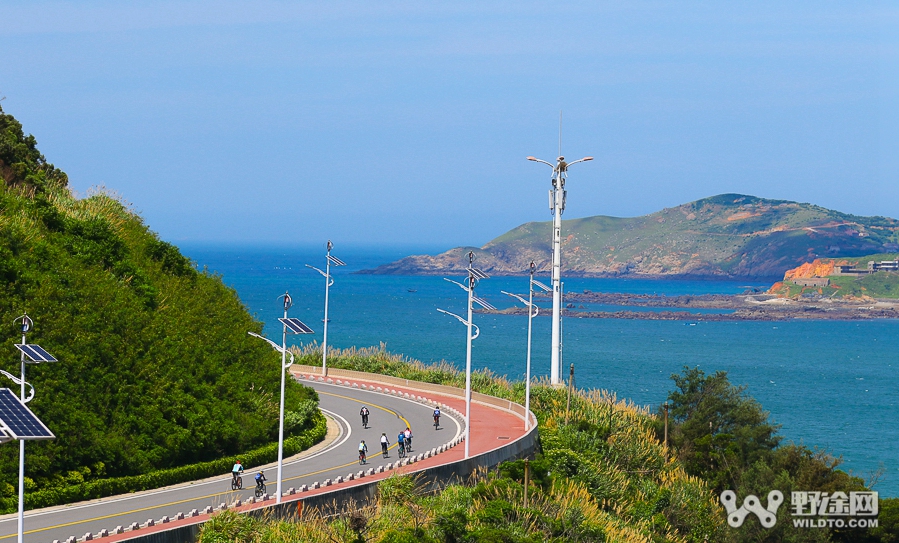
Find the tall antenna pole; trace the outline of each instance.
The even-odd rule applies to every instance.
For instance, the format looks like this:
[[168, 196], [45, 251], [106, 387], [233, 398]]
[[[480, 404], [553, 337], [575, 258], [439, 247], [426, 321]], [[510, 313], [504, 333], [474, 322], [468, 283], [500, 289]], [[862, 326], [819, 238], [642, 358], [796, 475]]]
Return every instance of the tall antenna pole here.
[[561, 367], [560, 352], [561, 330], [561, 232], [562, 222], [561, 217], [565, 207], [566, 192], [564, 188], [567, 165], [564, 161], [564, 157], [560, 155], [557, 160], [555, 175], [552, 181], [553, 187], [551, 194], [553, 205], [553, 226], [552, 239], [553, 247], [551, 277], [551, 285], [553, 292], [552, 299], [551, 350], [551, 384], [556, 385], [560, 384], [560, 375]]
[[562, 156], [562, 112], [560, 109], [559, 122], [559, 147], [558, 156]]
[[550, 374], [551, 384], [560, 385], [561, 361], [560, 357], [561, 345], [561, 230], [562, 223], [561, 216], [565, 208], [566, 192], [564, 187], [568, 169], [571, 165], [581, 162], [593, 160], [593, 157], [587, 157], [568, 163], [560, 153], [555, 165], [531, 156], [527, 157], [528, 160], [546, 164], [553, 168], [552, 183], [553, 187], [549, 192], [549, 202], [553, 217], [553, 224], [552, 239], [553, 249], [551, 277], [552, 281], [553, 301], [552, 307], [553, 311], [551, 337], [551, 370]]

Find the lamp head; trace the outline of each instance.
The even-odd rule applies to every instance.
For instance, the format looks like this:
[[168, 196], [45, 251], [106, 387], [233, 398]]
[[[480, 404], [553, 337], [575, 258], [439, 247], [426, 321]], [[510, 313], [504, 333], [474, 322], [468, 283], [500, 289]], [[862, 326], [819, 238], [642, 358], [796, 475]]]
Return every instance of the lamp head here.
[[533, 156], [527, 156], [526, 159], [530, 161], [537, 161], [537, 159]]

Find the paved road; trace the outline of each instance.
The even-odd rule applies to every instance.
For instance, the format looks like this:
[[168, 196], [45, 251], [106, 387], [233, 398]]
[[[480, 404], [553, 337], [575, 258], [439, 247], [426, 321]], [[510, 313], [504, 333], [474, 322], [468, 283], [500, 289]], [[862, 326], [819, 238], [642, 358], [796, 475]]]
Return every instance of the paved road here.
[[[441, 418], [441, 429], [434, 430], [430, 407], [408, 400], [367, 391], [322, 383], [303, 382], [319, 391], [321, 409], [339, 423], [340, 434], [333, 443], [311, 456], [284, 464], [283, 490], [359, 471], [357, 450], [360, 438], [369, 445], [369, 467], [397, 461], [395, 440], [397, 433], [409, 425], [413, 431], [413, 449], [417, 451], [429, 450], [452, 440], [461, 434], [461, 423], [446, 415]], [[112, 530], [119, 525], [126, 527], [134, 522], [145, 523], [149, 519], [158, 520], [164, 516], [174, 517], [177, 513], [234, 502], [238, 497], [244, 501], [253, 495], [253, 471], [243, 476], [244, 491], [230, 491], [230, 474], [188, 484], [68, 506], [25, 512], [25, 542], [30, 543], [50, 543], [54, 540], [63, 541], [73, 535], [80, 538], [88, 532], [96, 534], [102, 529]], [[0, 543], [15, 541], [17, 534], [17, 515], [0, 516]], [[382, 431], [386, 433], [392, 443], [388, 459], [381, 459], [379, 440]], [[275, 494], [277, 469], [274, 465], [266, 469], [269, 493]], [[362, 405], [366, 405], [371, 412], [368, 430], [362, 428], [359, 413]]]

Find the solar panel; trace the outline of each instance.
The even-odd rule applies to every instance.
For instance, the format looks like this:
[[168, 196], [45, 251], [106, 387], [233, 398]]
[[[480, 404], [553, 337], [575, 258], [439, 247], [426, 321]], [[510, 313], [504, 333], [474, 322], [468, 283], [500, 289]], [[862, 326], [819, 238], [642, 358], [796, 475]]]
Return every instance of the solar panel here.
[[540, 282], [536, 280], [532, 280], [532, 283], [539, 288], [543, 290], [548, 292], [552, 290], [551, 288]]
[[298, 319], [296, 318], [279, 318], [278, 320], [284, 324], [292, 333], [297, 334], [313, 334], [314, 332], [312, 329]]
[[0, 389], [0, 429], [3, 433], [16, 439], [23, 440], [54, 439], [55, 435], [32, 413], [9, 388]]
[[496, 307], [491, 304], [485, 300], [479, 297], [473, 295], [472, 300], [473, 301], [479, 304], [488, 310], [496, 310]]
[[479, 279], [488, 279], [490, 275], [488, 275], [482, 271], [476, 268], [468, 268], [468, 270], [471, 276], [476, 278]]
[[328, 254], [327, 258], [331, 263], [332, 264], [338, 266], [344, 266], [347, 264], [339, 258], [329, 255]]
[[15, 346], [34, 362], [57, 362], [58, 360], [37, 344], [15, 344]]

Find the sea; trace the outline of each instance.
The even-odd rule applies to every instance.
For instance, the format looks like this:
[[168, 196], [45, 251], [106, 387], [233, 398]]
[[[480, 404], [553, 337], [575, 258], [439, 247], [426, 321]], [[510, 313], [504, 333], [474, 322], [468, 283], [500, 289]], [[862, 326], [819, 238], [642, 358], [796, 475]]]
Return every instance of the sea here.
[[[850, 321], [728, 322], [585, 319], [563, 318], [563, 378], [574, 363], [576, 386], [610, 390], [620, 398], [655, 409], [673, 388], [672, 374], [697, 366], [708, 374], [723, 371], [768, 411], [785, 440], [824, 450], [842, 459], [841, 469], [875, 483], [882, 497], [899, 497], [899, 429], [896, 424], [899, 405], [899, 320]], [[329, 295], [328, 345], [341, 348], [378, 346], [383, 342], [389, 351], [426, 362], [447, 361], [465, 369], [466, 327], [437, 308], [465, 316], [466, 291], [438, 276], [371, 275], [354, 273], [413, 254], [438, 254], [448, 247], [336, 245], [331, 253], [347, 265], [330, 268], [334, 282]], [[289, 316], [299, 318], [316, 331], [314, 335], [294, 336], [295, 343], [321, 342], [326, 279], [310, 266], [325, 270], [326, 245], [233, 245], [184, 242], [178, 247], [201, 268], [220, 275], [225, 284], [235, 289], [248, 311], [265, 324], [265, 334], [280, 339], [281, 295], [288, 291], [294, 301]], [[474, 321], [481, 333], [473, 343], [472, 365], [517, 379], [524, 377], [527, 345], [527, 316], [475, 314]], [[766, 289], [770, 284], [742, 281], [662, 280], [563, 277], [565, 293], [585, 291], [675, 295], [692, 294], [739, 294], [753, 288]], [[551, 299], [537, 299], [542, 314], [533, 320], [532, 376], [549, 376]], [[492, 277], [479, 283], [475, 293], [501, 309], [521, 304], [501, 291], [527, 295], [527, 277]], [[587, 306], [582, 309], [645, 310], [640, 308]], [[548, 285], [550, 277], [536, 277]], [[464, 276], [446, 276], [460, 282]]]

